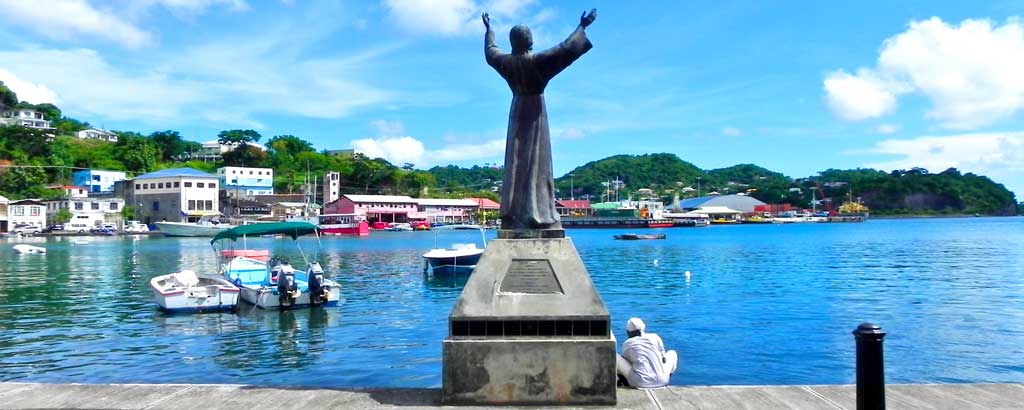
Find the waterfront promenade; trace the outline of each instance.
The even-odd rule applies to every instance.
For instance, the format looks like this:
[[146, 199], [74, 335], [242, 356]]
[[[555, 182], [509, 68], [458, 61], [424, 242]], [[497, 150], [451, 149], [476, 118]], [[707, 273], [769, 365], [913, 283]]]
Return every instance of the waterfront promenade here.
[[[293, 408], [307, 410], [333, 409], [434, 408], [440, 406], [440, 389], [327, 389], [205, 384], [53, 384], [8, 382], [0, 384], [0, 409], [178, 409], [182, 410], [229, 409], [252, 410]], [[817, 386], [678, 386], [649, 390], [618, 389], [618, 409], [682, 410], [749, 409], [856, 410], [855, 389], [853, 385]], [[891, 385], [887, 387], [887, 408], [891, 410], [929, 409], [986, 410], [1020, 409], [1024, 400], [1024, 384], [919, 384], [915, 385]], [[475, 407], [457, 406], [451, 408], [470, 409]], [[603, 408], [590, 406], [585, 409]]]

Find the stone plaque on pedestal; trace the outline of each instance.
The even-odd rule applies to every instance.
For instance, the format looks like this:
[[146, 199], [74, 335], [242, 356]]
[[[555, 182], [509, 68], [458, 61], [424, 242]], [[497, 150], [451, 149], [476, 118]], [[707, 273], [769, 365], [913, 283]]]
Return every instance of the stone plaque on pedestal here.
[[612, 404], [616, 403], [615, 341], [610, 331], [608, 311], [596, 290], [570, 238], [550, 239], [496, 239], [489, 244], [450, 315], [449, 336], [443, 341], [443, 402], [450, 404]]

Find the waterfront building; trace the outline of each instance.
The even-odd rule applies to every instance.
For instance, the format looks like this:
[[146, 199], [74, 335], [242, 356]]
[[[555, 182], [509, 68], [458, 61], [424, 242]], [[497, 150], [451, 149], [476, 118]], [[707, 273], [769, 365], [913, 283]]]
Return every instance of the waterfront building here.
[[91, 193], [113, 193], [115, 189], [115, 182], [126, 180], [127, 176], [125, 172], [121, 171], [91, 170], [81, 170], [73, 172], [72, 177], [72, 181], [74, 185], [84, 187]]
[[406, 222], [417, 217], [418, 205], [416, 200], [408, 196], [378, 195], [366, 195], [344, 194], [338, 199], [325, 205], [324, 214], [366, 214], [366, 220], [371, 224], [375, 222]]
[[489, 221], [495, 220], [499, 218], [500, 210], [500, 203], [487, 198], [466, 198], [475, 201], [478, 206], [476, 215], [474, 219], [480, 223], [486, 223]]
[[119, 229], [123, 229], [123, 219], [121, 213], [124, 207], [125, 201], [121, 198], [104, 198], [70, 197], [65, 199], [46, 201], [46, 216], [48, 220], [54, 223], [54, 218], [61, 209], [68, 209], [71, 214], [71, 219], [64, 223], [66, 231], [88, 231], [105, 223], [115, 224]]
[[172, 222], [196, 222], [203, 216], [219, 213], [219, 177], [190, 168], [175, 168], [162, 170], [141, 175], [132, 179], [126, 186], [126, 202], [136, 207], [136, 218], [147, 224], [166, 220]]
[[750, 196], [742, 195], [710, 195], [702, 197], [692, 198], [680, 201], [679, 206], [680, 209], [674, 209], [673, 212], [687, 212], [701, 208], [718, 207], [723, 207], [738, 211], [742, 213], [750, 213], [755, 212], [756, 208], [760, 206], [766, 205], [766, 203]]
[[8, 213], [9, 199], [1, 195], [0, 196], [0, 232], [8, 232]]
[[417, 205], [417, 212], [408, 216], [412, 219], [424, 219], [432, 222], [447, 223], [462, 223], [471, 221], [479, 208], [479, 204], [475, 201], [471, 199], [446, 199], [420, 198], [415, 200]]
[[222, 190], [220, 198], [221, 212], [227, 216], [250, 219], [259, 219], [271, 216], [271, 206], [261, 201], [236, 196], [228, 198]]
[[111, 142], [118, 142], [118, 136], [116, 133], [106, 130], [90, 128], [85, 130], [79, 131], [75, 135], [80, 139], [96, 139]]
[[84, 198], [88, 197], [88, 191], [85, 187], [81, 186], [61, 185], [54, 185], [46, 187], [49, 189], [62, 191], [64, 198]]
[[36, 199], [25, 199], [21, 200], [9, 202], [8, 207], [9, 214], [8, 219], [8, 223], [9, 229], [13, 229], [15, 226], [23, 224], [33, 225], [37, 227], [41, 230], [46, 228], [46, 217], [45, 212], [46, 204]]
[[322, 198], [324, 205], [335, 201], [339, 198], [340, 192], [340, 172], [327, 172], [324, 176]]
[[594, 211], [591, 207], [590, 200], [566, 200], [562, 199], [556, 201], [555, 207], [560, 216], [567, 216], [584, 217], [593, 216]]
[[50, 121], [46, 120], [42, 112], [32, 109], [23, 108], [21, 109], [16, 109], [0, 112], [0, 125], [15, 125], [47, 131], [51, 131], [55, 130]]
[[255, 195], [274, 195], [273, 180], [273, 169], [269, 168], [233, 167], [223, 167], [216, 170], [221, 182], [221, 189], [224, 190], [229, 197], [238, 196], [242, 196], [251, 197]]
[[270, 206], [271, 214], [274, 218], [278, 218], [285, 220], [292, 218], [309, 217], [320, 216], [320, 206], [316, 204], [312, 204], [304, 202], [279, 202], [273, 204]]

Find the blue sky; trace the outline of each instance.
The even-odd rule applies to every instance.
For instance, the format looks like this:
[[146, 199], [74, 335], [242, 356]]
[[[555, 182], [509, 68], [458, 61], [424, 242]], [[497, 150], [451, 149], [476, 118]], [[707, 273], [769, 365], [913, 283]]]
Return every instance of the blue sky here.
[[144, 132], [173, 128], [196, 142], [213, 139], [220, 129], [255, 128], [265, 136], [293, 133], [322, 149], [355, 148], [397, 163], [470, 165], [501, 162], [511, 93], [501, 78], [483, 61], [480, 11], [490, 10], [501, 46], [508, 48], [508, 27], [524, 22], [533, 28], [537, 50], [556, 44], [574, 29], [583, 10], [598, 7], [598, 19], [587, 31], [595, 47], [550, 83], [546, 95], [552, 132], [555, 170], [559, 175], [587, 162], [611, 155], [670, 152], [705, 169], [750, 162], [799, 178], [827, 168], [874, 167], [887, 170], [920, 166], [937, 173], [950, 166], [990, 176], [1016, 192], [1024, 193], [1024, 27], [1022, 2], [778, 2], [662, 2], [457, 0], [328, 2], [297, 0], [60, 0], [44, 1], [0, 0], [0, 78], [29, 102], [56, 102], [67, 114], [105, 128]]

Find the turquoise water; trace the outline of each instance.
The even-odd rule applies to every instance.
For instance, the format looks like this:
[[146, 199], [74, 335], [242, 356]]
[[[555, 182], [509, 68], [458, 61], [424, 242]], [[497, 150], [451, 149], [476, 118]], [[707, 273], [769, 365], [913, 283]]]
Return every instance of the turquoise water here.
[[[889, 334], [885, 344], [888, 382], [1024, 382], [1024, 218], [972, 218], [968, 219], [874, 220], [859, 224], [754, 225], [662, 230], [669, 238], [661, 241], [612, 241], [619, 230], [569, 230], [612, 316], [617, 339], [624, 340], [623, 324], [631, 316], [639, 316], [681, 356], [681, 369], [672, 379], [673, 384], [813, 384], [853, 382], [853, 330], [860, 321], [877, 321]], [[343, 285], [343, 302], [336, 308], [282, 312], [245, 309], [238, 314], [164, 315], [155, 310], [148, 285], [150, 277], [186, 268], [202, 271], [216, 270], [216, 258], [205, 239], [94, 237], [89, 244], [74, 244], [66, 238], [3, 240], [0, 250], [0, 380], [61, 382], [244, 383], [288, 385], [429, 387], [440, 385], [440, 351], [448, 314], [465, 281], [424, 277], [420, 254], [434, 246], [431, 232], [386, 233], [363, 238], [324, 238], [320, 256], [328, 272]], [[290, 240], [258, 239], [249, 244], [297, 257]], [[16, 255], [9, 247], [19, 241], [47, 246], [47, 255]], [[479, 233], [456, 231], [439, 234], [439, 244], [479, 240]]]

